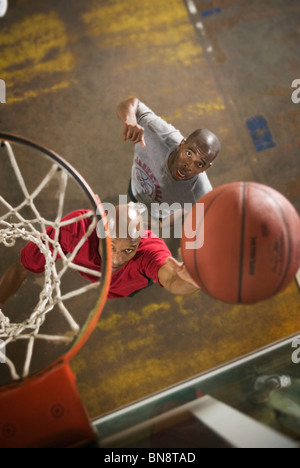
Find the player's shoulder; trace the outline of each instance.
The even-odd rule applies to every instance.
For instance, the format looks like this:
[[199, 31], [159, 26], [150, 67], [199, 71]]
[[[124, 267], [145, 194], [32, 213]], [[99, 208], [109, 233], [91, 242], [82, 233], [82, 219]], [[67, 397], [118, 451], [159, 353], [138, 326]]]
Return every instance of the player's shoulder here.
[[139, 248], [139, 250], [150, 253], [155, 251], [162, 250], [168, 251], [169, 250], [164, 240], [159, 237], [154, 233], [150, 230], [145, 230], [142, 237]]
[[95, 216], [92, 210], [84, 209], [78, 209], [71, 212], [66, 215], [61, 219], [61, 223], [65, 230], [78, 232], [81, 231], [85, 231], [92, 221], [93, 217]]

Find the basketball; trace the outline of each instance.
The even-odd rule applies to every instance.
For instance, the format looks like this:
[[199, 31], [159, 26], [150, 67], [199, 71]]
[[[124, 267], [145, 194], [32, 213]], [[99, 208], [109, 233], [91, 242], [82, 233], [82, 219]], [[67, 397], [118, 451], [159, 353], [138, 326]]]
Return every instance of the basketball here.
[[[189, 273], [202, 290], [212, 297], [224, 302], [238, 304], [253, 304], [268, 299], [282, 291], [293, 281], [300, 266], [300, 217], [290, 201], [277, 191], [267, 186], [252, 182], [233, 182], [216, 188], [198, 200], [185, 218], [181, 246], [182, 258]], [[204, 213], [199, 209], [199, 204], [204, 204]]]

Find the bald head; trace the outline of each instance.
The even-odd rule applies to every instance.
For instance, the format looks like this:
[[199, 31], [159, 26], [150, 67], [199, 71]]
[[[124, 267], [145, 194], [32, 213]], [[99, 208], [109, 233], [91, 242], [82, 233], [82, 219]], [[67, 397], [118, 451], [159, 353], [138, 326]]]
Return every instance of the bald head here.
[[209, 162], [212, 163], [216, 158], [221, 150], [221, 146], [220, 142], [218, 138], [214, 133], [207, 129], [199, 129], [195, 131], [187, 138], [186, 143], [189, 144], [194, 141], [204, 154], [209, 158]]
[[[106, 210], [107, 214], [106, 218], [108, 225], [112, 248], [112, 273], [115, 274], [134, 257], [138, 249], [144, 232], [143, 223], [143, 219], [138, 209], [138, 204], [130, 203], [128, 204], [115, 206], [110, 205], [108, 210]], [[103, 228], [102, 223], [98, 223], [97, 230], [98, 237], [102, 239]], [[102, 242], [99, 241], [98, 250], [101, 258], [102, 256]], [[106, 237], [106, 232], [104, 234]]]
[[127, 239], [136, 241], [141, 239], [144, 229], [143, 224], [143, 220], [142, 216], [139, 211], [136, 204], [130, 203], [126, 205], [119, 205], [113, 208], [115, 209], [108, 210], [107, 217], [108, 226], [111, 238]]

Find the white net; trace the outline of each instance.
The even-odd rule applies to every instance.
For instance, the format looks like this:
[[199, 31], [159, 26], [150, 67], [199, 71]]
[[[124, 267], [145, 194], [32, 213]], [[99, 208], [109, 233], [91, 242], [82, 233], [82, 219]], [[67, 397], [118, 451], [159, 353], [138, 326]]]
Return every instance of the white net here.
[[[0, 242], [7, 247], [13, 247], [18, 239], [35, 243], [45, 258], [45, 269], [42, 289], [33, 310], [29, 312], [25, 320], [19, 323], [15, 321], [12, 323], [9, 317], [5, 315], [5, 310], [0, 311], [0, 363], [6, 363], [11, 377], [14, 381], [26, 377], [30, 374], [30, 368], [36, 342], [41, 340], [50, 343], [60, 343], [71, 344], [80, 332], [80, 327], [65, 303], [70, 299], [86, 293], [91, 290], [99, 287], [101, 273], [76, 264], [74, 260], [80, 249], [96, 227], [97, 219], [93, 211], [89, 211], [84, 214], [62, 222], [66, 190], [68, 184], [69, 174], [51, 161], [51, 166], [45, 177], [38, 184], [34, 189], [29, 192], [11, 145], [7, 142], [3, 142], [14, 174], [22, 193], [23, 199], [18, 205], [14, 206], [2, 196], [0, 196], [0, 205], [6, 212], [0, 216]], [[62, 249], [59, 241], [60, 229], [68, 224], [75, 223], [85, 218], [91, 218], [92, 220], [87, 231], [78, 243], [72, 253], [66, 255]], [[59, 192], [57, 209], [54, 221], [47, 219], [41, 215], [36, 205], [35, 201], [54, 177], [59, 179]], [[96, 281], [67, 292], [62, 292], [62, 280], [69, 269], [95, 276]], [[55, 305], [66, 324], [62, 333], [46, 334], [40, 330]], [[22, 356], [23, 362], [20, 371], [7, 354], [8, 345], [19, 341], [26, 343], [25, 350]], [[33, 215], [29, 220], [22, 214], [26, 206]], [[46, 230], [50, 225], [56, 233], [49, 238]], [[60, 262], [56, 262], [57, 255], [61, 258]]]

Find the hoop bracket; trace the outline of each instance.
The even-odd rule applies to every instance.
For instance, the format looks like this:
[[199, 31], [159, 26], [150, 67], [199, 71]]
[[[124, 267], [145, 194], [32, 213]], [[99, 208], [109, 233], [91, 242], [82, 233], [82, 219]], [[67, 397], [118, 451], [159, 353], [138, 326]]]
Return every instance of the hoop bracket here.
[[76, 386], [75, 377], [67, 362], [62, 362], [46, 373], [42, 373], [34, 379], [18, 384], [12, 385], [1, 392], [0, 405], [1, 422], [0, 427], [0, 448], [61, 448], [74, 447], [96, 441], [96, 435], [81, 400]]

